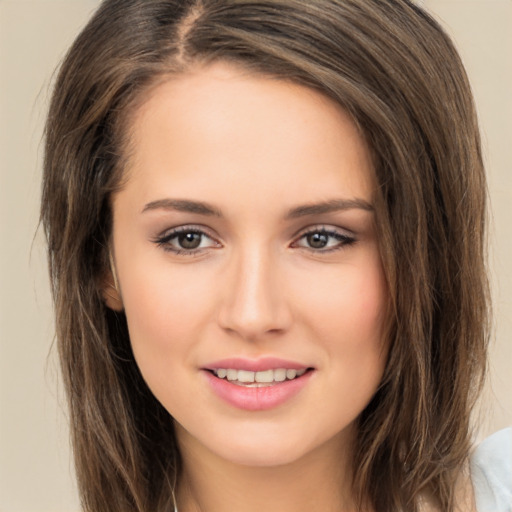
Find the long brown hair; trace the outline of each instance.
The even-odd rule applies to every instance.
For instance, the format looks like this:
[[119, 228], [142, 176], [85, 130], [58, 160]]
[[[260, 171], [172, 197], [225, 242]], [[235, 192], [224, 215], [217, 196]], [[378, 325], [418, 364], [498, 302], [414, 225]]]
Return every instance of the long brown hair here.
[[470, 414], [481, 385], [485, 369], [488, 334], [488, 291], [484, 264], [486, 188], [476, 116], [465, 71], [449, 38], [431, 17], [409, 0], [105, 0], [73, 44], [59, 72], [48, 116], [41, 215], [48, 241], [50, 270], [56, 313], [58, 346], [70, 410], [72, 442], [83, 508], [90, 512], [109, 510], [142, 511], [170, 510], [181, 464], [170, 416], [149, 391], [138, 370], [132, 354], [124, 314], [106, 308], [100, 286], [108, 272], [108, 248], [112, 225], [110, 195], [122, 186], [123, 164], [127, 156], [127, 126], [130, 114], [152, 84], [196, 64], [222, 60], [319, 90], [348, 110], [371, 148], [378, 185], [376, 216], [381, 253], [390, 292], [389, 359], [381, 387], [360, 417], [352, 485], [362, 507], [369, 505], [378, 512], [417, 511], [423, 492], [434, 496], [442, 512], [454, 511], [454, 487], [470, 447]]

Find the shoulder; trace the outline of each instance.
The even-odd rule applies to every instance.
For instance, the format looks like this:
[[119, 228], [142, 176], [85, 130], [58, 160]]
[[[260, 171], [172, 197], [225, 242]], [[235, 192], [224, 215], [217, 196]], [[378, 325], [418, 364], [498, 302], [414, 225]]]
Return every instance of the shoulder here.
[[470, 463], [471, 479], [474, 493], [477, 512], [512, 512], [512, 428], [506, 428], [488, 437], [477, 446], [471, 457]]

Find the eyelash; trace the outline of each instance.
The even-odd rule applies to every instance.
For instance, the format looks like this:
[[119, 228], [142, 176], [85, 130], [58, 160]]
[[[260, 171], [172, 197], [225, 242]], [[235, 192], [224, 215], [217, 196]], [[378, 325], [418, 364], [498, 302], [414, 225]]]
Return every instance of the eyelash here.
[[[302, 233], [292, 245], [292, 247], [299, 247], [314, 253], [329, 253], [343, 249], [345, 247], [352, 245], [357, 241], [355, 237], [347, 235], [335, 230], [324, 227], [315, 227]], [[166, 252], [170, 252], [176, 255], [193, 256], [197, 256], [205, 250], [215, 246], [190, 249], [178, 248], [172, 247], [171, 242], [179, 237], [180, 234], [193, 234], [208, 238], [216, 244], [219, 244], [202, 229], [191, 226], [184, 226], [172, 230], [157, 238], [153, 241]], [[339, 242], [334, 247], [326, 248], [318, 248], [306, 247], [297, 245], [299, 241], [316, 234], [336, 239]]]
[[191, 226], [184, 226], [182, 227], [176, 228], [169, 232], [167, 232], [161, 236], [157, 237], [154, 242], [165, 251], [178, 255], [182, 255], [195, 256], [202, 252], [206, 248], [184, 249], [174, 248], [171, 244], [173, 240], [178, 238], [182, 234], [193, 234], [208, 238], [213, 241], [215, 240], [202, 229]]
[[308, 230], [300, 235], [296, 242], [293, 243], [292, 246], [297, 246], [298, 241], [315, 234], [322, 235], [330, 238], [334, 238], [338, 243], [334, 246], [326, 249], [322, 248], [302, 247], [305, 249], [315, 253], [329, 253], [337, 251], [354, 244], [356, 242], [356, 238], [336, 230], [323, 227], [315, 227]]

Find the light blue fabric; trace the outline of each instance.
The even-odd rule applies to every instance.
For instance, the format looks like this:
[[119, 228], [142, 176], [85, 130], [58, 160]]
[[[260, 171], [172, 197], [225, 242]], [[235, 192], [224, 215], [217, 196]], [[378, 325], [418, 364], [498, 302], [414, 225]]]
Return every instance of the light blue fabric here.
[[478, 445], [471, 458], [471, 476], [475, 494], [477, 512], [512, 512], [512, 428], [507, 428], [493, 434]]

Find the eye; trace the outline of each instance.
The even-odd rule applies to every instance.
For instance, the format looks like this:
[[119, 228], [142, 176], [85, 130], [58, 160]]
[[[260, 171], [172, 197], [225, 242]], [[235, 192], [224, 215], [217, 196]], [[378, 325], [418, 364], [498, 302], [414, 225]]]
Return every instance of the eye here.
[[177, 254], [193, 254], [208, 248], [217, 247], [221, 245], [202, 230], [197, 228], [189, 227], [185, 226], [168, 231], [161, 236], [155, 239], [154, 242], [165, 250]]
[[357, 242], [354, 237], [335, 229], [321, 227], [309, 230], [301, 235], [293, 245], [295, 247], [301, 247], [316, 252], [328, 252], [337, 250]]

